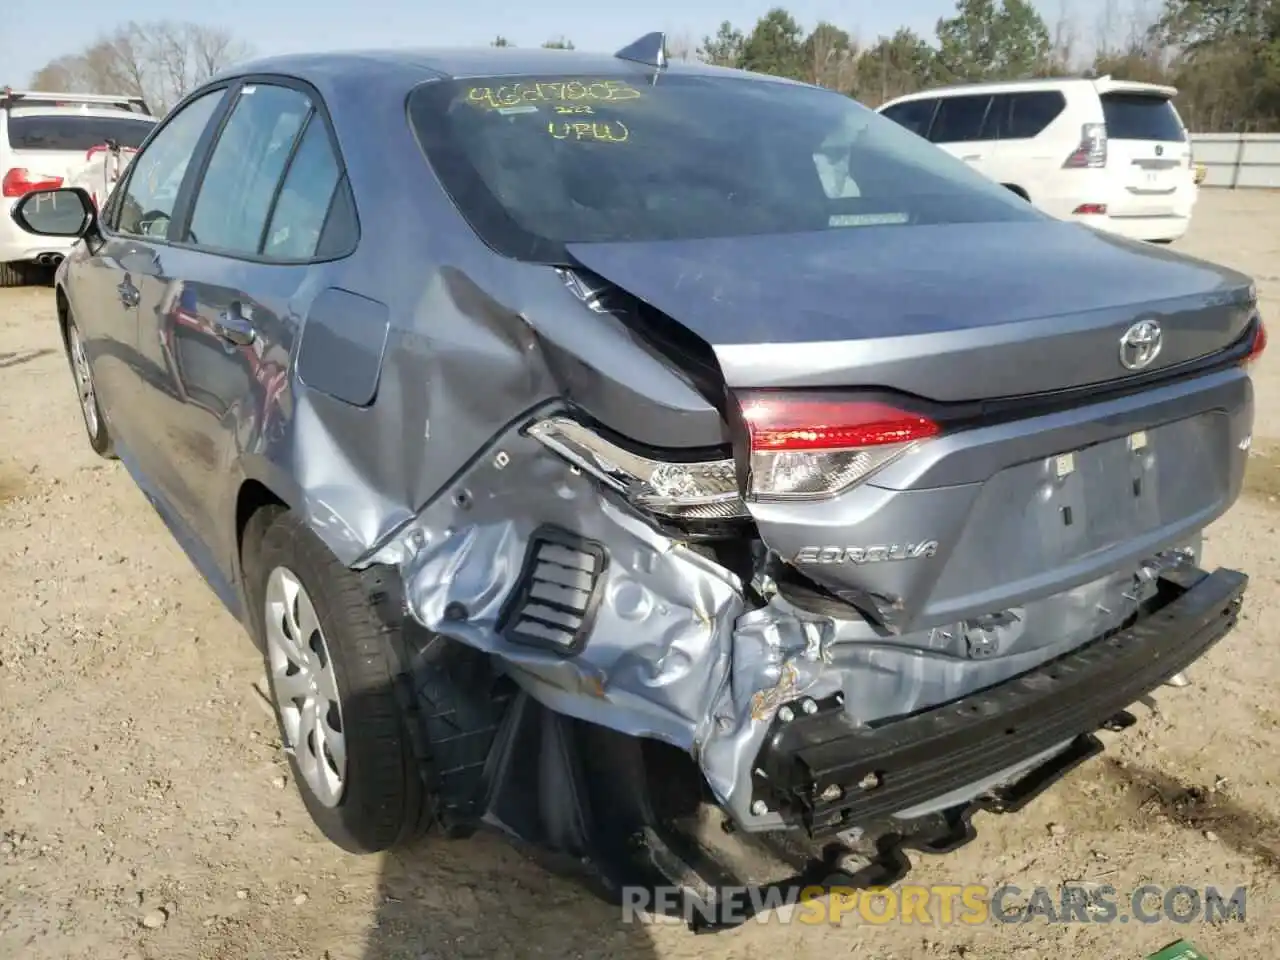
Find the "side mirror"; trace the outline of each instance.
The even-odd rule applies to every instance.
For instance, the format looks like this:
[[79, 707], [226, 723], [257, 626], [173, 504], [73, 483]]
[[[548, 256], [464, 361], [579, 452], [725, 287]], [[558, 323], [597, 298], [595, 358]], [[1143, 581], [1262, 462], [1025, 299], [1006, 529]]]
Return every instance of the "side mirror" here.
[[24, 231], [40, 236], [55, 237], [84, 237], [97, 223], [97, 211], [91, 196], [84, 188], [74, 187], [28, 193], [16, 202], [12, 208], [11, 217]]

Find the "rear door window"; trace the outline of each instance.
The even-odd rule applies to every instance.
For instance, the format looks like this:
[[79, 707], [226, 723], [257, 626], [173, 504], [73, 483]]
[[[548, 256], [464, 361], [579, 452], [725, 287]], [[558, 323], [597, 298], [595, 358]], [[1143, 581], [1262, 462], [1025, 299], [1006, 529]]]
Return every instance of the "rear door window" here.
[[1173, 142], [1185, 142], [1186, 136], [1175, 109], [1171, 102], [1163, 97], [1139, 94], [1109, 93], [1101, 96], [1108, 138], [1123, 140], [1139, 140]]
[[922, 99], [896, 104], [881, 111], [882, 115], [919, 136], [927, 137], [938, 101], [934, 99]]
[[982, 140], [984, 122], [992, 99], [991, 95], [967, 95], [941, 98], [929, 137], [935, 143], [952, 143]]
[[52, 151], [85, 152], [112, 139], [123, 147], [137, 149], [154, 127], [154, 122], [127, 116], [113, 117], [81, 115], [27, 115], [10, 115], [8, 123], [9, 144], [12, 149], [23, 151]]
[[322, 117], [313, 113], [300, 144], [289, 165], [265, 234], [262, 255], [278, 259], [304, 260], [315, 256], [340, 176], [339, 166]]
[[1066, 105], [1064, 95], [1059, 91], [1029, 91], [1008, 95], [1008, 110], [1001, 134], [1001, 139], [1029, 139], [1037, 136], [1062, 113]]
[[213, 150], [196, 198], [186, 240], [199, 246], [237, 254], [257, 254], [281, 177], [294, 153], [295, 144], [313, 108], [308, 97], [297, 89], [257, 82], [243, 86]]

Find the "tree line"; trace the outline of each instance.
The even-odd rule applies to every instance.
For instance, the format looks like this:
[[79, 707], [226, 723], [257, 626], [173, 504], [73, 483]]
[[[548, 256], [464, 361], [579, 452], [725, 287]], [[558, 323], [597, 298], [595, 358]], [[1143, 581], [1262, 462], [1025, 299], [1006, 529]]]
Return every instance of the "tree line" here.
[[[1178, 87], [1178, 108], [1188, 128], [1199, 132], [1280, 131], [1280, 0], [1107, 0], [1095, 23], [1081, 25], [1067, 0], [1051, 28], [1029, 0], [957, 0], [953, 16], [940, 18], [930, 38], [905, 27], [868, 43], [834, 23], [820, 22], [807, 31], [783, 6], [769, 10], [748, 30], [723, 21], [716, 33], [696, 43], [687, 35], [667, 38], [672, 59], [694, 60], [790, 77], [833, 89], [874, 106], [901, 95], [948, 83], [1058, 76], [1102, 76], [1161, 83]], [[164, 111], [203, 80], [253, 53], [249, 45], [224, 30], [188, 23], [130, 21], [76, 53], [57, 58], [36, 72], [30, 83], [37, 89], [121, 93], [144, 97], [156, 112]], [[573, 50], [572, 40], [562, 35], [542, 43], [544, 48]], [[501, 34], [490, 45], [512, 46]]]
[[60, 56], [36, 71], [29, 82], [33, 89], [58, 92], [122, 94], [144, 98], [154, 113], [161, 114], [192, 90], [227, 67], [252, 55], [252, 48], [227, 30], [186, 22], [162, 21], [140, 23], [131, 21], [102, 36], [78, 52]]
[[1198, 132], [1280, 131], [1280, 0], [1133, 0], [1122, 10], [1119, 0], [1107, 0], [1096, 22], [1086, 31], [1073, 15], [1070, 0], [1065, 0], [1052, 30], [1029, 0], [957, 0], [954, 16], [938, 19], [932, 39], [905, 28], [867, 44], [837, 25], [822, 21], [806, 32], [784, 7], [772, 8], [748, 31], [724, 21], [715, 34], [704, 38], [691, 55], [716, 64], [781, 75], [835, 89], [872, 106], [909, 93], [944, 84], [1064, 76], [1105, 76], [1177, 86], [1177, 105], [1187, 127]]

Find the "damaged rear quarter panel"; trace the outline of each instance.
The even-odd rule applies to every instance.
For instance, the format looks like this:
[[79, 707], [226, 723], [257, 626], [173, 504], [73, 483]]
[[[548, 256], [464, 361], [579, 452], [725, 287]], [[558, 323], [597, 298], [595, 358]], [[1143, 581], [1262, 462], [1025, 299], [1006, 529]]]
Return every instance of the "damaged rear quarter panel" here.
[[[742, 586], [736, 577], [687, 546], [660, 534], [586, 476], [514, 428], [481, 460], [417, 518], [378, 559], [400, 562], [409, 610], [424, 626], [490, 653], [544, 704], [562, 713], [693, 751], [711, 719], [707, 710], [727, 678], [734, 623], [743, 610]], [[599, 599], [584, 650], [577, 657], [508, 639], [502, 629], [507, 600], [520, 583], [532, 534], [548, 524], [602, 545], [609, 558], [594, 588]]]
[[[724, 441], [720, 414], [684, 377], [613, 315], [594, 312], [568, 290], [563, 277], [550, 266], [500, 259], [474, 235], [440, 188], [403, 115], [405, 96], [422, 78], [422, 71], [388, 67], [351, 77], [309, 76], [326, 101], [354, 194], [362, 238], [353, 256], [313, 267], [303, 292], [290, 305], [292, 321], [282, 346], [294, 359], [287, 386], [257, 419], [274, 428], [242, 431], [230, 473], [234, 481], [224, 511], [231, 531], [239, 513], [237, 492], [247, 480], [257, 481], [300, 514], [344, 565], [361, 566], [470, 462], [491, 439], [535, 407], [560, 397], [622, 434], [685, 446], [706, 446]], [[375, 324], [359, 323], [347, 356], [307, 356], [305, 329], [311, 310], [321, 309], [325, 332], [336, 332], [344, 321], [343, 305], [370, 302], [386, 306], [385, 350]], [[239, 572], [236, 544], [227, 544], [232, 569]]]

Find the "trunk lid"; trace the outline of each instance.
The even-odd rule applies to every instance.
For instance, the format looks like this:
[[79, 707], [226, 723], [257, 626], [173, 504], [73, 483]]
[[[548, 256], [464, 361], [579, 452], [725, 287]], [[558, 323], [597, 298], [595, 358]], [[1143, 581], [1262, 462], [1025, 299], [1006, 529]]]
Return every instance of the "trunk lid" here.
[[1015, 396], [1119, 380], [1134, 373], [1121, 362], [1121, 338], [1139, 320], [1156, 319], [1162, 326], [1162, 347], [1144, 374], [1219, 351], [1242, 336], [1251, 317], [1250, 282], [1242, 273], [1049, 218], [1033, 222], [856, 228], [782, 236], [754, 236], [688, 241], [569, 244], [569, 253], [585, 268], [628, 291], [693, 332], [714, 349], [728, 387], [880, 387], [944, 402]]
[[[879, 386], [942, 402], [1021, 396], [1133, 376], [1121, 361], [1121, 338], [1138, 320], [1155, 319], [1163, 326], [1163, 347], [1144, 373], [1217, 352], [1245, 336], [1254, 312], [1249, 279], [1232, 271], [1063, 222], [1022, 224], [925, 226], [692, 242], [574, 245], [569, 249], [582, 265], [644, 300], [712, 344], [731, 392], [750, 409], [753, 397], [817, 411], [790, 435], [799, 439], [774, 461], [767, 441], [750, 436], [749, 509], [761, 538], [800, 583], [816, 584], [877, 622], [887, 635], [928, 655], [956, 657], [1029, 656], [1122, 624], [1148, 599], [1142, 565], [1168, 549], [1195, 545], [1197, 533], [1228, 508], [1240, 491], [1252, 424], [1252, 383], [1238, 365], [1065, 404], [1029, 404], [1024, 411], [946, 423], [947, 407], [903, 399], [901, 404], [937, 411], [938, 428], [858, 479], [844, 480], [851, 460], [828, 460], [819, 436], [854, 436], [838, 417]], [[834, 479], [819, 492], [769, 494], [756, 482], [800, 473]], [[860, 440], [828, 445], [834, 458], [883, 449]], [[755, 387], [827, 388], [753, 391]]]

